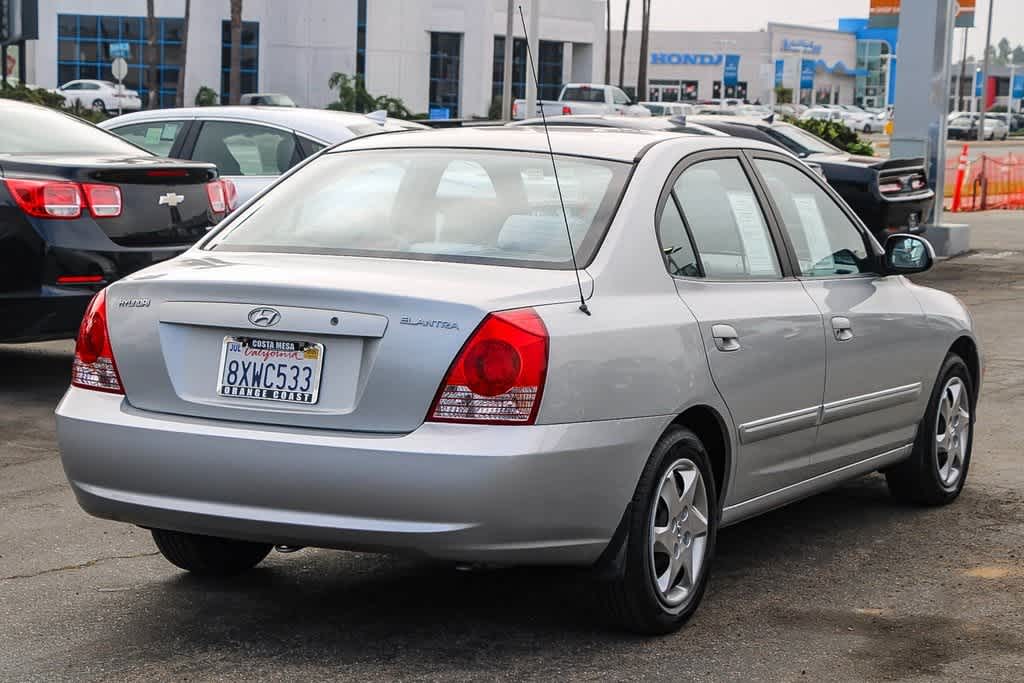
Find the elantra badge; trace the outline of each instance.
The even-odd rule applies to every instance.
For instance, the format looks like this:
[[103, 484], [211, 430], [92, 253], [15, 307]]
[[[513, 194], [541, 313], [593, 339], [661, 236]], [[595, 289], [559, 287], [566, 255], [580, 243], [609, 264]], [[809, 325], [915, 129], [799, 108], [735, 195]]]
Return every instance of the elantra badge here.
[[264, 307], [256, 308], [249, 312], [248, 317], [249, 321], [254, 325], [260, 327], [271, 327], [277, 324], [281, 317], [279, 312], [272, 308]]
[[158, 203], [161, 206], [166, 205], [170, 207], [176, 207], [183, 202], [185, 198], [184, 196], [173, 192], [168, 193], [160, 196]]

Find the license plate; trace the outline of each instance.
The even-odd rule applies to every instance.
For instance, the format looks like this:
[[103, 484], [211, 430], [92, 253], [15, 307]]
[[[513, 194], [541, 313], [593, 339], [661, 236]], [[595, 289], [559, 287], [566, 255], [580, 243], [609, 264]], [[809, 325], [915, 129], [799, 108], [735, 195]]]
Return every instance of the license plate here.
[[248, 337], [227, 336], [223, 341], [217, 388], [218, 396], [311, 405], [317, 403], [320, 383], [324, 349], [322, 344], [304, 341], [287, 341]]
[[920, 220], [920, 212], [914, 212], [909, 215], [908, 220], [908, 228], [915, 228], [919, 226]]

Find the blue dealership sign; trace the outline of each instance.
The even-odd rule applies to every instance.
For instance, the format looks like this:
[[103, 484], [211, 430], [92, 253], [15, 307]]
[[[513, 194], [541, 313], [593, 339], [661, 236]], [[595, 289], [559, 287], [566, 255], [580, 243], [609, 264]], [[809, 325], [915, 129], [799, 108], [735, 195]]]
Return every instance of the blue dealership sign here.
[[816, 64], [815, 60], [805, 59], [801, 60], [800, 83], [800, 89], [813, 89], [814, 85], [815, 70]]
[[724, 64], [724, 69], [723, 82], [726, 87], [738, 85], [738, 72], [740, 60], [740, 56], [733, 54], [725, 55]]
[[775, 73], [774, 82], [776, 87], [781, 87], [784, 83], [785, 62], [782, 58], [775, 61]]
[[1019, 99], [1024, 97], [1024, 74], [1020, 74], [1018, 75], [1014, 75], [1011, 93], [1011, 97]]
[[685, 65], [712, 66], [722, 64], [725, 58], [722, 54], [711, 54], [703, 53], [699, 54], [668, 52], [652, 52], [650, 56], [650, 63], [654, 65], [663, 65], [667, 64], [676, 65]]
[[983, 74], [980, 70], [975, 72], [975, 79], [974, 86], [975, 84], [974, 93], [975, 97], [981, 97], [983, 93]]
[[451, 118], [450, 113], [450, 108], [447, 107], [431, 106], [428, 113], [429, 119], [434, 120], [442, 120]]

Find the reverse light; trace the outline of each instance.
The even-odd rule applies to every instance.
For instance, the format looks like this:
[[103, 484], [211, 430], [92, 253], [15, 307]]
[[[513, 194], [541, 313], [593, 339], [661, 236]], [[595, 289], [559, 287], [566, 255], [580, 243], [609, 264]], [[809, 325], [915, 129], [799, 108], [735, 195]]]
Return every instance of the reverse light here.
[[83, 200], [79, 185], [72, 182], [7, 178], [5, 182], [10, 193], [22, 211], [31, 216], [45, 218], [75, 219], [81, 215]]
[[206, 187], [211, 210], [215, 213], [226, 213], [226, 201], [223, 183], [219, 179], [211, 182], [207, 183]]
[[226, 207], [228, 212], [233, 211], [238, 205], [238, 194], [236, 185], [229, 179], [223, 177], [220, 181], [221, 185], [222, 183]]
[[911, 188], [915, 190], [919, 190], [924, 188], [928, 185], [924, 178], [916, 177], [911, 180]]
[[902, 189], [902, 185], [898, 182], [891, 182], [887, 183], [880, 183], [879, 188], [882, 193], [891, 193], [898, 192]]
[[544, 323], [532, 308], [490, 313], [466, 342], [444, 378], [428, 415], [428, 421], [486, 424], [533, 424], [538, 410], [546, 376], [548, 351], [548, 334]]
[[121, 216], [122, 211], [122, 198], [120, 188], [114, 185], [98, 184], [83, 184], [82, 186], [88, 207], [91, 215], [96, 218]]
[[76, 341], [71, 384], [76, 387], [115, 394], [124, 394], [123, 388], [115, 362], [110, 341], [105, 302], [107, 290], [103, 289], [93, 297], [84, 315]]

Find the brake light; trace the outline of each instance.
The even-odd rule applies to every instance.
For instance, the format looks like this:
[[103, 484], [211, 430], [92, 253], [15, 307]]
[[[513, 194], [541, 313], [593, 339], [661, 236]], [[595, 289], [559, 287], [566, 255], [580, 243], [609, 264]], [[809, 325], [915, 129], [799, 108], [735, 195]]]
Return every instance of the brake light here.
[[512, 108], [512, 118], [518, 118], [519, 110], [519, 104], [516, 102], [514, 102]]
[[216, 180], [211, 182], [207, 183], [206, 187], [211, 210], [215, 213], [224, 213], [226, 210], [226, 201], [225, 197], [224, 186], [220, 180]]
[[7, 178], [5, 182], [10, 193], [20, 208], [27, 214], [34, 217], [71, 219], [80, 217], [83, 203], [82, 195], [78, 184], [72, 182]]
[[223, 185], [223, 189], [226, 207], [229, 212], [234, 210], [238, 205], [238, 194], [236, 185], [229, 179], [223, 177], [219, 182]]
[[110, 343], [105, 302], [106, 296], [106, 288], [95, 295], [88, 306], [82, 321], [76, 342], [71, 384], [76, 387], [109, 393], [124, 394], [123, 389]]
[[96, 218], [121, 216], [122, 211], [122, 199], [120, 187], [114, 185], [96, 184], [83, 184], [82, 186], [91, 215]]
[[466, 342], [444, 378], [428, 415], [428, 421], [488, 424], [533, 424], [539, 407], [547, 370], [548, 334], [544, 323], [531, 307], [489, 314]]
[[572, 115], [572, 109], [571, 107], [567, 105], [563, 105], [562, 110], [562, 115]]
[[145, 172], [148, 177], [187, 177], [189, 173], [187, 169], [158, 169]]

